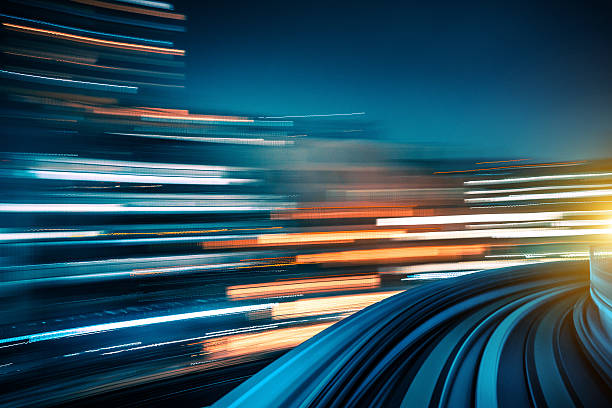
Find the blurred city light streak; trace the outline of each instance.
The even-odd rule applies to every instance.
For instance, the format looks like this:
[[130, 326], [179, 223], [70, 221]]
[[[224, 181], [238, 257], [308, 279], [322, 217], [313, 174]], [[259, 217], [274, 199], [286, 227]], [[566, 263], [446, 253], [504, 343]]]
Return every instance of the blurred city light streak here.
[[375, 303], [401, 292], [403, 291], [389, 291], [387, 292], [379, 292], [348, 295], [333, 296], [305, 299], [287, 302], [279, 302], [272, 307], [272, 319], [277, 320], [341, 313], [354, 312]]
[[138, 41], [146, 43], [153, 43], [157, 44], [166, 45], [172, 47], [173, 43], [170, 41], [156, 40], [137, 37], [130, 36], [111, 33], [107, 33], [95, 31], [84, 29], [46, 22], [41, 20], [37, 20], [14, 16], [3, 14], [0, 13], [0, 17], [3, 17], [15, 20], [28, 22], [43, 25], [64, 29], [66, 30], [79, 32], [101, 36], [106, 37], [110, 37], [130, 40], [134, 41]]
[[[512, 260], [490, 261], [471, 261], [421, 264], [388, 269], [380, 271], [380, 273], [387, 274], [409, 274], [429, 272], [439, 272], [494, 269], [522, 265], [527, 265], [535, 263], [548, 262], [556, 260], [563, 260], [560, 258], [548, 258], [545, 260]], [[557, 255], [555, 254], [547, 254], [550, 255]]]
[[559, 162], [553, 163], [531, 164], [505, 166], [485, 168], [474, 169], [464, 170], [442, 171], [435, 172], [434, 174], [441, 174], [462, 173], [478, 171], [483, 171], [505, 169], [517, 169], [522, 168], [545, 167], [557, 167], [577, 165], [587, 163], [587, 161], [574, 161], [572, 162]]
[[9, 338], [0, 339], [0, 344], [5, 344], [25, 341], [30, 343], [68, 337], [86, 335], [114, 330], [163, 323], [192, 319], [227, 315], [269, 309], [274, 307], [274, 303], [232, 307], [222, 309], [210, 310], [147, 318], [95, 325], [34, 334]]
[[[94, 0], [70, 0], [74, 2], [85, 4], [102, 8], [106, 8], [121, 11], [139, 14], [154, 16], [164, 18], [180, 20], [184, 20], [186, 19], [185, 15], [177, 13], [165, 12], [156, 11], [137, 7], [119, 5], [102, 1]], [[146, 5], [150, 6], [149, 4]]]
[[576, 189], [594, 189], [606, 187], [612, 187], [612, 184], [601, 184], [591, 185], [587, 184], [585, 185], [569, 185], [547, 186], [528, 187], [520, 188], [506, 189], [484, 190], [476, 190], [466, 191], [465, 194], [478, 195], [483, 194], [497, 194], [519, 192], [537, 191], [544, 190]]
[[37, 83], [46, 84], [53, 84], [61, 86], [72, 87], [87, 89], [118, 92], [135, 93], [138, 91], [138, 87], [92, 82], [50, 77], [3, 70], [0, 70], [0, 76]]
[[612, 177], [612, 172], [605, 172], [603, 173], [594, 173], [572, 174], [542, 175], [542, 176], [519, 177], [500, 179], [469, 180], [464, 182], [465, 185], [485, 185], [496, 184], [519, 183], [539, 181], [569, 180], [589, 178]]
[[540, 220], [559, 219], [564, 216], [565, 212], [536, 212], [534, 213], [504, 213], [476, 214], [454, 215], [443, 216], [396, 218], [390, 218], [376, 219], [377, 226], [417, 225], [442, 224], [460, 224], [476, 222], [514, 221], [529, 221]]
[[612, 189], [606, 189], [604, 190], [597, 190], [565, 192], [552, 193], [530, 194], [515, 195], [496, 197], [466, 198], [464, 202], [469, 203], [495, 202], [514, 201], [539, 200], [552, 199], [582, 198], [585, 197], [599, 197], [612, 195]]
[[150, 46], [139, 44], [121, 42], [101, 39], [56, 31], [52, 30], [48, 30], [8, 23], [3, 22], [2, 25], [8, 29], [32, 34], [73, 41], [94, 45], [146, 52], [182, 56], [186, 55], [184, 50], [182, 50], [162, 47]]
[[437, 257], [454, 257], [466, 255], [477, 255], [482, 254], [487, 250], [487, 245], [477, 244], [472, 245], [425, 246], [419, 247], [410, 247], [356, 250], [311, 254], [301, 254], [296, 256], [296, 264], [324, 263], [349, 263], [372, 262], [379, 262], [383, 260], [387, 262]]
[[345, 276], [321, 278], [297, 279], [282, 281], [270, 282], [259, 284], [229, 286], [226, 291], [228, 298], [232, 300], [263, 298], [276, 297], [286, 295], [298, 295], [308, 293], [321, 293], [333, 291], [366, 289], [377, 288], [380, 284], [380, 277], [377, 275], [358, 275], [356, 276]]
[[304, 341], [322, 331], [334, 323], [320, 323], [318, 324], [305, 327], [297, 327], [274, 329], [259, 333], [240, 334], [224, 337], [212, 339], [203, 344], [203, 352], [210, 355], [212, 359], [232, 357], [244, 355], [264, 353], [272, 351], [282, 350], [295, 347]]
[[[0, 387], [16, 391], [8, 397], [27, 406], [45, 405], [52, 398], [59, 403], [169, 379], [169, 383], [198, 372], [198, 387], [225, 382], [234, 373], [264, 364], [354, 312], [401, 292], [417, 290], [428, 281], [452, 278], [485, 270], [551, 262], [561, 265], [587, 256], [589, 246], [610, 240], [610, 160], [535, 163], [539, 158], [474, 157], [467, 160], [445, 159], [425, 148], [389, 141], [364, 112], [283, 115], [272, 113], [194, 109], [180, 89], [186, 76], [183, 45], [184, 16], [168, 3], [151, 0], [84, 0], [59, 2], [8, 0], [6, 14], [0, 15], [6, 40], [0, 47], [5, 64], [0, 72], [0, 116], [7, 142], [0, 155], [0, 182], [2, 186], [0, 244], [0, 348], [8, 354]], [[488, 168], [447, 172], [474, 167], [473, 162]]]

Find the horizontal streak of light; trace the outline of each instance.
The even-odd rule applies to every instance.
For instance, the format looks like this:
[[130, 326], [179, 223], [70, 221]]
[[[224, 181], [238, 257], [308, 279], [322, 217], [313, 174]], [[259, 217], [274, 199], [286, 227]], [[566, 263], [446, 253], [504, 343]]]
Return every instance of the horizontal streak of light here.
[[586, 161], [575, 161], [573, 162], [559, 162], [555, 163], [533, 164], [517, 165], [509, 166], [505, 166], [486, 168], [482, 168], [465, 170], [443, 171], [434, 172], [434, 174], [464, 173], [468, 172], [481, 171], [517, 168], [522, 168], [545, 167], [555, 167], [575, 165], [586, 163]]
[[[589, 253], [585, 252], [553, 252], [549, 253], [531, 253], [509, 254], [505, 254], [485, 255], [485, 258], [523, 258], [527, 259], [546, 258], [544, 259], [537, 259], [537, 262], [541, 262], [556, 261], [567, 260], [565, 258], [573, 256], [580, 257], [584, 256], [587, 257]], [[549, 258], [550, 256], [554, 256], [558, 258]]]
[[[319, 208], [321, 209], [291, 211], [285, 210], [276, 212], [270, 215], [272, 220], [286, 220], [293, 219], [298, 220], [302, 219], [306, 220], [311, 219], [325, 219], [348, 218], [371, 218], [397, 216], [412, 216], [416, 211], [412, 208], [368, 208], [362, 209], [356, 208], [336, 209], [332, 210], [325, 208]], [[422, 212], [425, 210], [418, 210]]]
[[126, 6], [115, 4], [97, 0], [71, 0], [74, 2], [102, 8], [110, 9], [132, 13], [147, 15], [164, 18], [179, 20], [185, 20], [186, 18], [183, 14], [164, 12], [146, 9], [138, 7]]
[[365, 293], [350, 295], [333, 296], [318, 298], [302, 299], [295, 301], [278, 303], [272, 307], [272, 319], [275, 320], [299, 317], [304, 317], [358, 310], [371, 305], [403, 291], [391, 291], [387, 292]]
[[29, 80], [34, 80], [34, 82], [47, 83], [55, 83], [66, 86], [74, 87], [87, 88], [101, 90], [111, 90], [124, 91], [130, 93], [135, 93], [138, 91], [138, 87], [133, 86], [115, 85], [111, 84], [82, 81], [59, 78], [49, 77], [37, 75], [21, 73], [12, 71], [0, 70], [0, 74], [4, 76], [13, 77]]
[[215, 137], [182, 136], [151, 134], [118, 133], [109, 132], [108, 134], [148, 138], [185, 141], [207, 143], [217, 143], [232, 144], [249, 145], [272, 146], [290, 145], [294, 144], [294, 141], [274, 140], [266, 140], [262, 138], [247, 138]]
[[[58, 58], [48, 57], [24, 53], [20, 53], [5, 51], [6, 54], [31, 58], [40, 59], [57, 62], [90, 67], [105, 70], [122, 71], [126, 71], [132, 74], [151, 76], [173, 77], [180, 79], [184, 78], [183, 74], [141, 70], [122, 67], [117, 67], [81, 62], [64, 58]], [[65, 104], [65, 106], [74, 106], [74, 104]]]
[[605, 189], [601, 190], [580, 191], [566, 192], [551, 193], [529, 194], [513, 195], [497, 197], [489, 197], [469, 198], [463, 199], [467, 203], [498, 202], [513, 201], [535, 200], [550, 199], [582, 198], [585, 197], [599, 197], [612, 195], [612, 189]]
[[266, 208], [258, 207], [227, 206], [213, 207], [191, 206], [135, 206], [116, 204], [66, 204], [44, 203], [0, 203], [0, 212], [10, 212], [25, 213], [29, 212], [46, 213], [98, 212], [117, 213], [173, 213], [192, 212], [197, 213], [220, 212], [266, 211], [271, 210]]
[[80, 17], [85, 17], [86, 19], [123, 24], [130, 26], [144, 27], [149, 29], [182, 32], [186, 31], [184, 26], [180, 25], [161, 23], [149, 20], [143, 20], [130, 17], [121, 17], [116, 15], [104, 14], [99, 13], [93, 10], [87, 9], [76, 8], [69, 5], [62, 5], [58, 3], [49, 3], [37, 1], [35, 6], [38, 8], [44, 9]]
[[211, 339], [203, 344], [205, 353], [212, 354], [214, 359], [221, 358], [228, 358], [257, 353], [263, 353], [292, 348], [305, 341], [324, 330], [333, 324], [333, 322], [328, 322], [302, 327], [294, 327], [275, 329], [256, 333], [240, 334], [229, 336], [222, 338]]
[[458, 262], [436, 263], [413, 265], [385, 270], [381, 273], [394, 274], [410, 274], [415, 273], [438, 272], [474, 270], [482, 270], [502, 268], [516, 266], [534, 264], [549, 261], [539, 260], [502, 260], [498, 261], [468, 261]]
[[153, 268], [148, 272], [129, 271], [121, 272], [96, 273], [75, 275], [33, 278], [0, 282], [0, 287], [15, 285], [20, 285], [34, 283], [46, 283], [57, 282], [74, 281], [92, 279], [109, 279], [127, 277], [138, 277], [153, 276], [157, 274], [182, 272], [196, 270], [196, 271], [203, 270], [226, 269], [240, 267], [244, 267], [244, 265], [251, 265], [251, 263], [240, 262], [242, 263], [232, 263], [220, 264], [204, 265], [193, 269], [176, 267], [174, 268]]
[[185, 272], [198, 271], [216, 269], [227, 269], [234, 268], [240, 266], [250, 265], [252, 263], [239, 262], [241, 263], [228, 263], [218, 264], [198, 265], [178, 266], [155, 268], [151, 268], [137, 269], [133, 270], [130, 274], [132, 276], [154, 275], [155, 274], [168, 273]]
[[175, 121], [180, 123], [199, 122], [217, 122], [248, 123], [252, 123], [256, 121], [250, 119], [246, 119], [226, 117], [217, 116], [199, 115], [155, 115], [151, 114], [149, 115], [140, 115], [141, 119], [145, 120], [156, 121], [168, 120]]
[[471, 229], [507, 228], [525, 227], [534, 226], [565, 227], [586, 226], [607, 225], [611, 225], [612, 221], [608, 220], [563, 220], [561, 221], [542, 221], [528, 222], [506, 223], [482, 224], [466, 225], [466, 228]]
[[573, 174], [567, 174], [543, 176], [522, 177], [514, 178], [498, 179], [476, 180], [465, 181], [464, 185], [483, 185], [496, 184], [517, 183], [537, 181], [562, 180], [571, 179], [596, 178], [599, 177], [611, 177], [612, 173], [595, 173]]
[[574, 205], [597, 204], [608, 203], [612, 203], [612, 200], [605, 200], [587, 201], [582, 200], [578, 201], [554, 201], [550, 202], [530, 203], [517, 203], [509, 205], [491, 205], [471, 206], [468, 208], [473, 209], [481, 209], [485, 208], [488, 209], [511, 208], [538, 206], [558, 205], [565, 204]]
[[[272, 324], [267, 324], [255, 326], [251, 326], [234, 329], [230, 329], [211, 332], [207, 332], [204, 336], [197, 337], [164, 342], [159, 343], [155, 343], [123, 350], [114, 351], [101, 354], [102, 355], [109, 355], [116, 354], [128, 351], [132, 351], [145, 349], [167, 345], [189, 342], [190, 341], [204, 340], [223, 336], [260, 331], [277, 328], [282, 325], [306, 323], [310, 322], [310, 320], [292, 320], [294, 321], [279, 322]], [[318, 320], [339, 320], [336, 318], [319, 318]], [[187, 345], [193, 345], [202, 344], [202, 341], [193, 343]]]
[[216, 177], [196, 177], [174, 176], [133, 175], [125, 174], [88, 172], [68, 171], [26, 170], [23, 174], [31, 175], [35, 178], [57, 180], [86, 181], [115, 182], [136, 183], [175, 184], [210, 185], [223, 185], [252, 183], [258, 181], [254, 179], [222, 178]]
[[532, 160], [530, 159], [514, 159], [512, 160], [507, 160], [493, 161], [489, 161], [477, 162], [474, 164], [492, 164], [501, 163], [514, 162]]
[[173, 5], [165, 2], [154, 1], [148, 0], [115, 0], [117, 1], [132, 4], [140, 5], [155, 8], [165, 9], [168, 10], [172, 10], [174, 9]]
[[173, 43], [168, 41], [164, 41], [135, 37], [117, 34], [94, 31], [51, 23], [39, 20], [36, 20], [20, 17], [3, 14], [0, 13], [1, 18], [2, 17], [44, 25], [51, 26], [72, 31], [76, 31], [95, 35], [111, 37], [119, 38], [150, 43], [163, 44], [161, 45], [173, 46]]
[[257, 244], [268, 245], [322, 243], [340, 241], [347, 241], [351, 242], [355, 240], [370, 239], [389, 239], [399, 236], [407, 231], [401, 230], [358, 230], [354, 231], [337, 231], [323, 232], [267, 234], [261, 235], [257, 237]]
[[546, 228], [521, 228], [517, 229], [491, 229], [463, 231], [441, 231], [418, 233], [406, 233], [400, 238], [396, 238], [396, 240], [424, 240], [455, 239], [488, 238], [499, 239], [522, 238], [552, 237], [561, 236], [605, 235], [612, 234], [612, 228], [592, 229], [568, 229]]
[[277, 303], [268, 303], [256, 305], [242, 306], [178, 314], [131, 320], [119, 322], [101, 324], [34, 334], [9, 338], [0, 339], [0, 344], [26, 340], [31, 343], [36, 342], [104, 332], [118, 329], [147, 326], [147, 325], [187, 320], [192, 319], [243, 313], [247, 312], [270, 309], [274, 307]]
[[483, 270], [465, 270], [467, 271], [447, 272], [437, 272], [418, 274], [413, 275], [402, 279], [402, 281], [421, 280], [431, 280], [451, 278], [472, 274], [477, 272], [481, 272]]
[[528, 221], [554, 219], [558, 219], [564, 216], [565, 212], [536, 212], [532, 213], [501, 213], [477, 214], [455, 215], [414, 217], [391, 218], [381, 218], [376, 220], [376, 226], [382, 226], [411, 225], [448, 224], [459, 224], [475, 222], [519, 221]]
[[102, 231], [59, 231], [55, 232], [35, 232], [13, 233], [0, 233], [0, 242], [6, 241], [27, 240], [45, 239], [68, 238], [94, 237], [102, 234]]
[[531, 187], [523, 188], [504, 189], [490, 190], [478, 190], [466, 191], [465, 194], [473, 195], [490, 194], [512, 193], [517, 192], [524, 192], [546, 190], [576, 189], [600, 188], [605, 187], [612, 187], [612, 184], [597, 184], [595, 185], [570, 185], [548, 186]]
[[319, 293], [333, 291], [377, 288], [380, 284], [380, 277], [377, 275], [358, 275], [356, 276], [319, 278], [305, 279], [298, 279], [283, 281], [279, 281], [256, 284], [236, 285], [227, 287], [226, 292], [228, 298], [232, 300], [260, 298], [279, 296], [291, 294]]
[[70, 357], [80, 355], [86, 353], [92, 353], [100, 351], [109, 350], [118, 348], [125, 347], [133, 346], [142, 344], [142, 342], [133, 342], [135, 343], [130, 343], [112, 346], [99, 348], [97, 349], [86, 350], [82, 352], [73, 353], [64, 355], [64, 357]]
[[92, 37], [88, 37], [51, 30], [42, 29], [2, 22], [2, 25], [12, 30], [67, 40], [94, 45], [123, 49], [162, 54], [181, 56], [185, 55], [185, 51], [183, 50], [169, 48], [150, 46], [138, 44], [113, 41], [100, 39]]
[[221, 166], [184, 164], [147, 162], [110, 160], [100, 159], [92, 159], [77, 157], [71, 157], [63, 156], [59, 157], [40, 155], [22, 155], [16, 154], [12, 157], [16, 159], [21, 159], [34, 160], [42, 162], [50, 162], [69, 163], [89, 165], [94, 165], [120, 167], [132, 167], [136, 169], [150, 168], [163, 169], [186, 170], [209, 170], [228, 171], [251, 170], [248, 168]]
[[357, 112], [355, 113], [349, 113], [327, 114], [319, 114], [303, 115], [299, 115], [277, 116], [269, 116], [261, 117], [259, 118], [266, 119], [273, 119], [294, 118], [298, 118], [321, 117], [326, 117], [343, 116], [347, 116], [364, 115], [367, 113], [363, 112]]
[[296, 256], [296, 264], [324, 263], [331, 262], [353, 263], [379, 261], [383, 260], [388, 261], [418, 258], [471, 255], [478, 255], [484, 253], [487, 247], [486, 245], [456, 245], [452, 246], [432, 246], [389, 248], [357, 250], [311, 254], [301, 254]]

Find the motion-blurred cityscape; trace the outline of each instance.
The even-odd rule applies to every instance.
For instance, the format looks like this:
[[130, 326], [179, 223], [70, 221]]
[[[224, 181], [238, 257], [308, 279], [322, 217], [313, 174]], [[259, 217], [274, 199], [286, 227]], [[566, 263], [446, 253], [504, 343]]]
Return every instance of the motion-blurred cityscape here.
[[436, 146], [385, 138], [383, 126], [366, 112], [339, 112], [292, 115], [275, 112], [243, 112], [201, 111], [180, 98], [185, 87], [185, 49], [180, 48], [188, 23], [180, 8], [161, 1], [123, 0], [22, 1], [6, 0], [2, 6], [1, 124], [2, 128], [0, 220], [0, 406], [174, 404], [202, 407], [213, 403], [280, 356], [348, 316], [396, 294], [465, 275], [477, 276], [493, 269], [540, 264], [553, 265], [589, 259], [590, 248], [609, 244], [612, 234], [612, 152], [602, 151], [599, 158], [568, 157], [559, 161], [542, 160], [538, 152], [522, 157], [486, 153], [472, 158], [441, 156]]

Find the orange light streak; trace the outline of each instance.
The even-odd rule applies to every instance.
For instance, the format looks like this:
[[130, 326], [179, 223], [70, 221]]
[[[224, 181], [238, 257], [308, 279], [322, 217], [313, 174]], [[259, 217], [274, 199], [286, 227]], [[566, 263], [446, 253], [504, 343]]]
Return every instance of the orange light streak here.
[[186, 19], [185, 15], [177, 13], [165, 12], [153, 10], [146, 9], [138, 7], [129, 6], [114, 4], [96, 0], [71, 0], [78, 3], [79, 3], [97, 7], [110, 9], [127, 12], [146, 15], [154, 16], [164, 18], [179, 20], [184, 20]]
[[[415, 215], [416, 210], [412, 208], [383, 208], [355, 209], [349, 208], [345, 210], [333, 210], [329, 211], [326, 207], [316, 210], [306, 210], [290, 211], [280, 210], [271, 214], [271, 219], [275, 220], [302, 219], [321, 219], [344, 218], [380, 218], [411, 216]], [[419, 215], [426, 215], [427, 210], [418, 210]]]
[[2, 22], [2, 24], [9, 29], [28, 33], [56, 38], [83, 43], [91, 44], [101, 46], [106, 46], [116, 48], [148, 52], [181, 56], [185, 55], [185, 50], [166, 48], [150, 46], [99, 39], [55, 31], [42, 29]]
[[300, 279], [253, 284], [229, 286], [226, 290], [227, 297], [232, 300], [262, 298], [289, 295], [296, 295], [310, 293], [320, 293], [343, 290], [368, 289], [375, 288], [380, 286], [380, 277], [377, 275], [360, 275], [362, 276], [337, 277], [306, 279]]
[[292, 348], [298, 345], [332, 325], [335, 322], [328, 322], [309, 326], [295, 327], [277, 329], [254, 333], [239, 334], [210, 339], [203, 342], [203, 351], [208, 354], [212, 354], [211, 358], [228, 358], [251, 354], [261, 353], [265, 353]]
[[453, 257], [467, 255], [476, 255], [484, 253], [487, 247], [486, 245], [456, 245], [454, 246], [433, 246], [411, 247], [389, 248], [361, 250], [354, 250], [313, 254], [302, 254], [296, 256], [296, 264], [324, 263], [331, 262], [352, 263], [386, 261], [395, 261], [418, 258], [443, 257]]
[[513, 160], [509, 160], [493, 161], [489, 161], [477, 162], [474, 164], [494, 164], [499, 163], [514, 162], [532, 160], [530, 159], [514, 159]]
[[403, 291], [390, 291], [384, 292], [367, 293], [351, 295], [333, 296], [321, 298], [300, 299], [295, 301], [279, 303], [272, 308], [272, 319], [277, 320], [338, 313], [350, 311], [355, 312]]
[[435, 172], [432, 174], [464, 173], [467, 172], [479, 171], [492, 170], [502, 169], [519, 168], [546, 167], [555, 166], [572, 165], [586, 163], [586, 161], [575, 161], [571, 162], [560, 162], [554, 163], [536, 164], [532, 164], [509, 166], [494, 167], [488, 168], [484, 168], [464, 170], [444, 171]]

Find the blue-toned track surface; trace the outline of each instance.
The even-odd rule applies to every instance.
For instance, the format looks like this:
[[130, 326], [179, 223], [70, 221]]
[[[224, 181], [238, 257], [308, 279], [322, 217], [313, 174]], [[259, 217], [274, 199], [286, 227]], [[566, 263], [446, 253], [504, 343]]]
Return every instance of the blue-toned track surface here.
[[587, 262], [559, 262], [482, 272], [429, 284], [407, 291], [372, 306], [336, 324], [280, 358], [217, 402], [214, 407], [324, 406], [335, 407], [359, 406], [450, 407], [540, 406], [557, 407], [573, 406], [612, 407], [612, 343], [602, 325], [589, 291], [589, 267]]

